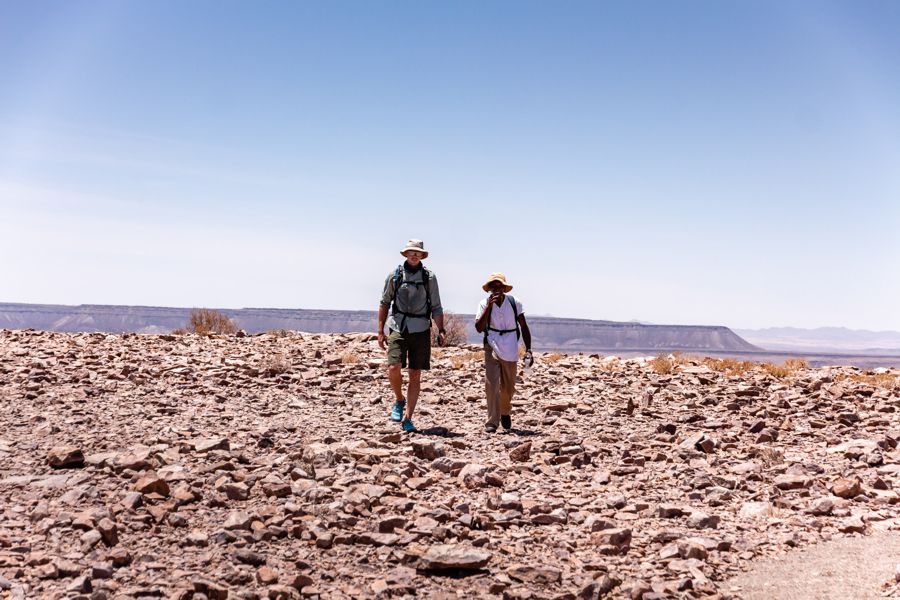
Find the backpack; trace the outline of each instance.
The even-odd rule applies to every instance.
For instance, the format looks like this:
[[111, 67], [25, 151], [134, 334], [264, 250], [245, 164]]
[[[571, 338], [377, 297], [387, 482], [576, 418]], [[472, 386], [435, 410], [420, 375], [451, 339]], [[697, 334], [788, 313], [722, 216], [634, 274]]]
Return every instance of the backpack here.
[[[392, 315], [401, 314], [403, 317], [399, 326], [401, 333], [405, 328], [406, 318], [427, 318], [430, 330], [431, 322], [432, 306], [430, 292], [430, 272], [422, 264], [422, 281], [406, 281], [404, 277], [404, 267], [402, 264], [397, 266], [392, 278], [393, 290], [394, 298], [392, 302]], [[408, 285], [419, 286], [424, 286], [426, 297], [426, 312], [421, 314], [408, 313], [400, 310], [397, 306], [396, 299], [396, 295], [399, 288], [404, 283]]]
[[484, 332], [484, 343], [487, 344], [488, 340], [488, 332], [493, 331], [503, 335], [507, 333], [515, 332], [518, 341], [520, 338], [520, 327], [518, 323], [518, 314], [515, 300], [513, 296], [506, 294], [506, 296], [509, 301], [513, 311], [515, 325], [515, 329], [511, 329], [501, 330], [490, 327], [490, 322]]

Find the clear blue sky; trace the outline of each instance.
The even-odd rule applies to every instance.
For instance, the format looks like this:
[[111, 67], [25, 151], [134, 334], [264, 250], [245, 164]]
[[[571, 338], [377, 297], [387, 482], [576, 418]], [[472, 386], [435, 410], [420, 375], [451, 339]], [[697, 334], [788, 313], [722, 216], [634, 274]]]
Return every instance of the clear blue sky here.
[[505, 270], [529, 313], [665, 323], [900, 329], [900, 2], [807, 2], [430, 2], [40, 1], [0, 3], [0, 301], [372, 309], [406, 238], [424, 238], [448, 309], [472, 313], [480, 299], [483, 276]]

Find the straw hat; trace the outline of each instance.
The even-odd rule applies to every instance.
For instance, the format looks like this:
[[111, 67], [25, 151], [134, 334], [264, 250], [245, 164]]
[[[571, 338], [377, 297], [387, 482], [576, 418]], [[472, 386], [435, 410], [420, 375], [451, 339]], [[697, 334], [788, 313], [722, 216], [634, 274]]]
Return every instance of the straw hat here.
[[504, 293], [510, 292], [513, 288], [513, 286], [509, 285], [504, 274], [502, 273], [492, 273], [488, 278], [486, 283], [483, 286], [483, 290], [487, 292], [490, 291], [490, 284], [495, 281], [497, 281], [504, 285]]
[[406, 253], [410, 251], [414, 251], [418, 252], [422, 254], [422, 259], [428, 258], [428, 252], [424, 250], [424, 243], [420, 240], [414, 239], [410, 239], [407, 243], [405, 248], [401, 251], [401, 255], [406, 256]]

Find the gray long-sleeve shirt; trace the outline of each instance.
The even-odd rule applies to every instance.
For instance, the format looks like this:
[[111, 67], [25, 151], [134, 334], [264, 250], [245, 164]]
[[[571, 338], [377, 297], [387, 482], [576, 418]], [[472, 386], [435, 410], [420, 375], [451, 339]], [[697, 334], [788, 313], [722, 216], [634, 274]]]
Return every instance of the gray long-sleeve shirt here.
[[[403, 326], [410, 333], [416, 333], [428, 330], [430, 326], [430, 319], [423, 317], [406, 317], [404, 322], [404, 315], [397, 313], [396, 316], [391, 308], [392, 301], [396, 304], [396, 308], [401, 311], [412, 314], [423, 314], [427, 312], [427, 296], [423, 285], [413, 283], [423, 281], [423, 267], [415, 271], [409, 271], [404, 264], [402, 271], [402, 280], [395, 291], [394, 286], [394, 271], [390, 272], [385, 281], [380, 305], [390, 310], [387, 322], [390, 330], [401, 331]], [[429, 271], [429, 288], [431, 300], [432, 317], [443, 315], [437, 278], [433, 271]]]

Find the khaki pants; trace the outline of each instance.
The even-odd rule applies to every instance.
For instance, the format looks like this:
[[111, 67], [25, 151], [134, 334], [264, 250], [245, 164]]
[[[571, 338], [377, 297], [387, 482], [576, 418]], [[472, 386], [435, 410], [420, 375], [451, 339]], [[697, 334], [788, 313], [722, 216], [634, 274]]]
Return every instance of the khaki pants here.
[[515, 389], [515, 382], [517, 367], [517, 362], [505, 361], [495, 357], [492, 349], [485, 345], [485, 384], [487, 401], [488, 417], [487, 423], [495, 426], [499, 426], [501, 415], [511, 415], [511, 404]]

